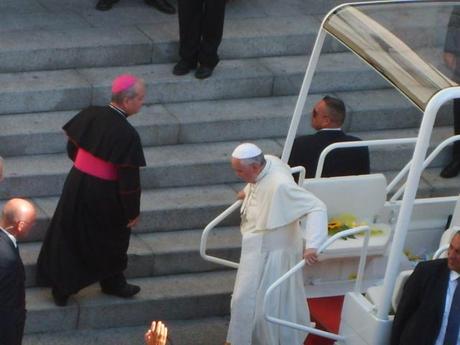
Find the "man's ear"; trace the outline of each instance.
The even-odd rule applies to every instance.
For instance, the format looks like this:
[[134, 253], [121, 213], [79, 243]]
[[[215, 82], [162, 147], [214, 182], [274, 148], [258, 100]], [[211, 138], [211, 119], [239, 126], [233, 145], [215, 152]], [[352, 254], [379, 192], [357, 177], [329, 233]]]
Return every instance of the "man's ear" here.
[[16, 226], [16, 231], [18, 234], [22, 234], [25, 230], [27, 226], [27, 223], [26, 222], [21, 220], [17, 222], [15, 228]]

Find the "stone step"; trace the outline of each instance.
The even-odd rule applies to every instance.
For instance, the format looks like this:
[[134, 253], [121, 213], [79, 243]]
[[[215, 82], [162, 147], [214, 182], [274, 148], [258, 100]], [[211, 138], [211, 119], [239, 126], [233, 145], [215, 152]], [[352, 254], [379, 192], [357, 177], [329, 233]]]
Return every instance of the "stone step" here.
[[[30, 334], [25, 334], [22, 345], [112, 345], [144, 345], [144, 335], [149, 325], [149, 319], [143, 326], [88, 330], [81, 330], [61, 332], [49, 332]], [[175, 345], [209, 345], [224, 344], [226, 337], [228, 325], [228, 317], [214, 317], [210, 318], [186, 320], [174, 320], [165, 322], [168, 329], [168, 336]], [[152, 316], [156, 313], [153, 309]]]
[[[202, 259], [199, 252], [201, 237], [203, 229], [150, 233], [138, 233], [135, 229], [131, 236], [130, 245], [128, 251], [128, 267], [125, 273], [127, 278], [135, 278], [201, 272], [223, 270], [222, 266], [213, 264]], [[209, 253], [238, 262], [241, 244], [241, 238], [239, 227], [222, 227], [212, 231], [208, 240]], [[37, 260], [42, 243], [38, 242], [20, 243], [20, 251], [26, 272], [26, 287], [36, 286], [35, 279]]]
[[[142, 185], [144, 189], [192, 186], [239, 182], [237, 178], [230, 168], [230, 154], [238, 142], [233, 141], [229, 142], [194, 144], [172, 145], [144, 148], [147, 166], [141, 170]], [[6, 179], [0, 186], [0, 197], [4, 199], [19, 195], [34, 197], [59, 195], [68, 172], [71, 166], [71, 162], [65, 154], [49, 154], [41, 155], [10, 157], [5, 160], [6, 171], [5, 175]], [[371, 171], [377, 172], [401, 169], [412, 155], [413, 145], [400, 145], [384, 147], [370, 147], [371, 165]], [[418, 134], [415, 129], [402, 129], [358, 133], [362, 139], [380, 139], [414, 137]], [[285, 139], [271, 140], [255, 140], [265, 152], [279, 156], [282, 151], [282, 144]], [[435, 127], [432, 141], [432, 147], [452, 134], [451, 127]], [[438, 166], [446, 163], [450, 156], [450, 149], [445, 149], [431, 165]]]
[[235, 270], [211, 272], [146, 278], [130, 279], [131, 283], [141, 286], [141, 292], [132, 299], [124, 299], [102, 294], [98, 285], [93, 285], [70, 297], [68, 305], [64, 307], [55, 306], [51, 297], [50, 289], [44, 288], [26, 288], [26, 307], [28, 311], [25, 329], [25, 334], [92, 329], [98, 329], [147, 325], [152, 319], [169, 320], [175, 320], [196, 319], [229, 315], [230, 295], [233, 289]]
[[[115, 75], [129, 72], [144, 78], [148, 89], [146, 99], [146, 104], [259, 97], [290, 95], [297, 95], [303, 78], [308, 58], [307, 56], [291, 56], [222, 61], [216, 69], [213, 77], [205, 80], [198, 80], [192, 74], [180, 77], [171, 74], [172, 64], [140, 65], [127, 67], [112, 67], [51, 71], [8, 73], [0, 74], [0, 82], [4, 87], [0, 96], [0, 101], [3, 105], [0, 114], [25, 113], [80, 109], [91, 104], [106, 104], [110, 97], [110, 84]], [[371, 69], [349, 53], [333, 53], [324, 55], [319, 66], [311, 88], [312, 93], [361, 90], [367, 89], [388, 88], [387, 82]]]
[[[125, 66], [154, 63], [154, 64], [178, 61], [178, 24], [176, 19], [165, 22], [145, 24], [124, 28], [123, 30], [115, 30], [111, 27], [96, 27], [72, 28], [65, 30], [23, 30], [0, 32], [0, 39], [3, 43], [0, 49], [0, 73], [94, 67]], [[226, 20], [223, 40], [218, 53], [221, 59], [237, 59], [285, 55], [303, 55], [310, 52], [319, 26], [319, 19], [315, 17], [301, 15], [294, 17], [273, 17], [232, 19]], [[334, 46], [330, 44], [325, 47], [325, 51], [334, 51]], [[29, 59], [32, 54], [34, 59]]]
[[[144, 189], [216, 184], [234, 182], [238, 181], [230, 166], [230, 154], [239, 143], [231, 141], [212, 144], [195, 144], [149, 147], [144, 149], [147, 166], [141, 170], [142, 185]], [[66, 177], [71, 167], [72, 163], [66, 154], [49, 154], [47, 155], [40, 155], [13, 157], [5, 159], [6, 170], [5, 175], [6, 180], [0, 186], [0, 192], [1, 198], [9, 198], [15, 195], [42, 196], [51, 196], [60, 194]], [[256, 143], [267, 152], [277, 155], [281, 154], [282, 148], [275, 140], [257, 140]]]
[[[241, 184], [230, 184], [228, 185], [215, 185], [174, 188], [164, 188], [156, 190], [143, 190], [141, 200], [141, 219], [136, 228], [137, 233], [170, 231], [186, 229], [196, 229], [203, 228], [213, 219], [236, 200], [236, 192], [241, 188]], [[58, 201], [58, 197], [37, 197], [31, 199], [38, 208], [38, 218], [33, 230], [27, 237], [26, 241], [35, 241], [43, 239], [45, 233]], [[235, 215], [223, 222], [221, 226], [237, 225], [239, 216]]]
[[[295, 107], [297, 96], [281, 96], [230, 100], [221, 100], [160, 104], [144, 107], [140, 114], [130, 118], [130, 122], [135, 126], [139, 133], [144, 146], [152, 146], [238, 140], [253, 140], [262, 138], [286, 136], [291, 117]], [[61, 127], [79, 111], [77, 110], [68, 111], [5, 115], [0, 116], [0, 141], [1, 153], [3, 157], [65, 152], [66, 139]], [[339, 92], [335, 95], [342, 98], [347, 105], [347, 118], [343, 127], [348, 131], [357, 132], [371, 130], [382, 130], [418, 127], [421, 119], [421, 113], [397, 92], [389, 89], [349, 92]], [[308, 97], [304, 110], [304, 115], [297, 133], [308, 134], [314, 132], [310, 125], [310, 115], [312, 107], [324, 94], [313, 94]], [[452, 125], [451, 106], [446, 106], [438, 117], [436, 126]]]

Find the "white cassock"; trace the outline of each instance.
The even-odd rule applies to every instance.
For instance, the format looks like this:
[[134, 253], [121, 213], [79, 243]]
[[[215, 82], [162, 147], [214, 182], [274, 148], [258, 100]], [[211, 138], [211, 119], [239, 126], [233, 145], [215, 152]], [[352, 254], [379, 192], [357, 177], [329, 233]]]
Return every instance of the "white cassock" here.
[[[231, 318], [226, 342], [232, 345], [300, 345], [305, 341], [306, 333], [275, 325], [264, 320], [262, 309], [264, 296], [269, 286], [301, 260], [303, 253], [303, 245], [302, 236], [306, 241], [306, 248], [318, 248], [327, 237], [327, 215], [325, 205], [313, 195], [296, 184], [292, 177], [289, 167], [277, 157], [266, 155], [267, 163], [254, 184], [248, 184], [245, 188], [245, 197], [241, 209], [242, 252], [231, 303]], [[269, 313], [275, 317], [306, 325], [311, 324], [304, 289], [302, 272], [300, 271], [277, 289], [268, 307]], [[301, 229], [299, 219], [306, 217], [305, 222]]]

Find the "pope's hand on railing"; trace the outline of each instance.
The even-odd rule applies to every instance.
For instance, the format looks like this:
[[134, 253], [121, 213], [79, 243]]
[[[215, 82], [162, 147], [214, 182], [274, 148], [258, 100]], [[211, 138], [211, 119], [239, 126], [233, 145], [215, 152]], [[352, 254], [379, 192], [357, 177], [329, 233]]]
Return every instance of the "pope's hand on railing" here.
[[237, 199], [239, 200], [243, 200], [245, 198], [245, 194], [244, 190], [242, 190], [238, 192], [237, 195]]
[[317, 252], [316, 248], [308, 248], [304, 250], [303, 256], [305, 260], [306, 264], [311, 265], [315, 264], [318, 260]]

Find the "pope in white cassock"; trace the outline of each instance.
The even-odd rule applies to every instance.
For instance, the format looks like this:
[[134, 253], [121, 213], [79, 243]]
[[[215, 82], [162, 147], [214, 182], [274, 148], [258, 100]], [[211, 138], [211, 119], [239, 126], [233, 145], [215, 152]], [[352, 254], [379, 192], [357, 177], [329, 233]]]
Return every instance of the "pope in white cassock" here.
[[[307, 333], [272, 324], [265, 320], [262, 312], [264, 295], [269, 286], [301, 260], [302, 252], [307, 264], [311, 265], [317, 261], [316, 249], [327, 239], [327, 215], [325, 205], [316, 197], [296, 184], [291, 174], [289, 166], [276, 157], [269, 155], [264, 156], [260, 148], [250, 143], [245, 143], [238, 146], [232, 153], [232, 168], [241, 179], [248, 183], [238, 196], [243, 200], [241, 212], [242, 251], [231, 303], [231, 317], [227, 338], [227, 345], [302, 345]], [[302, 324], [309, 325], [310, 321], [301, 271], [279, 287], [278, 291], [268, 307], [269, 313], [276, 317]], [[306, 244], [303, 248], [303, 239]]]

